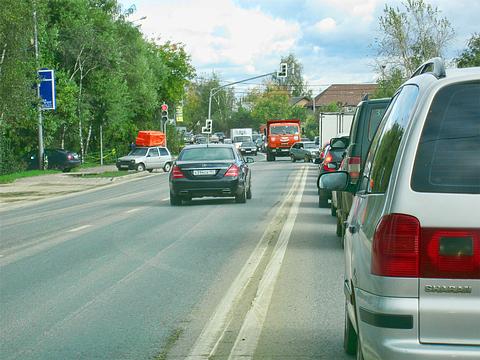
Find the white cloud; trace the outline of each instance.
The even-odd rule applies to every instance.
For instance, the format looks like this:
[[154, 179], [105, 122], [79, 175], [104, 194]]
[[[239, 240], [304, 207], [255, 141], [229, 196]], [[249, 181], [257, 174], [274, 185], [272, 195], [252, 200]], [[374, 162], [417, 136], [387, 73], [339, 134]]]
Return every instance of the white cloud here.
[[166, 1], [160, 1], [140, 3], [135, 16], [148, 16], [142, 23], [142, 29], [147, 36], [160, 37], [160, 41], [170, 40], [186, 44], [186, 49], [192, 56], [193, 63], [199, 68], [204, 69], [207, 65], [228, 63], [232, 66], [240, 66], [248, 72], [254, 71], [259, 59], [274, 55], [279, 58], [293, 49], [301, 35], [299, 24], [265, 14], [259, 8], [247, 9], [241, 8], [231, 0], [213, 0], [209, 1], [181, 0], [176, 2]]
[[336, 0], [323, 0], [324, 3], [329, 5], [342, 11], [346, 15], [353, 16], [357, 19], [368, 23], [374, 20], [374, 15], [377, 5], [381, 2], [378, 0], [365, 0], [361, 1], [355, 0], [344, 0], [340, 1]]
[[337, 25], [336, 21], [332, 18], [328, 17], [317, 22], [314, 26], [315, 29], [321, 33], [330, 32], [336, 29]]

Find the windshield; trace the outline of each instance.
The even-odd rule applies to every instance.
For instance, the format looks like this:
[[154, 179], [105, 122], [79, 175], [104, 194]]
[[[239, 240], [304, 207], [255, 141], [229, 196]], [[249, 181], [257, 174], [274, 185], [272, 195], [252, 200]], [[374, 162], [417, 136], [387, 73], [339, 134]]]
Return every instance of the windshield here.
[[304, 148], [310, 149], [319, 148], [317, 147], [319, 146], [314, 143], [304, 143]]
[[256, 146], [253, 142], [249, 141], [247, 142], [242, 142], [241, 146], [244, 147], [254, 147]]
[[235, 159], [233, 151], [230, 147], [201, 147], [195, 148], [184, 149], [180, 154], [178, 158], [179, 161], [199, 161], [204, 160], [208, 161], [213, 160], [233, 160]]
[[272, 125], [270, 128], [270, 133], [273, 135], [282, 135], [280, 134], [289, 135], [298, 134], [299, 132], [299, 127], [296, 125]]
[[135, 148], [127, 155], [132, 156], [145, 156], [147, 152], [148, 149], [146, 148]]

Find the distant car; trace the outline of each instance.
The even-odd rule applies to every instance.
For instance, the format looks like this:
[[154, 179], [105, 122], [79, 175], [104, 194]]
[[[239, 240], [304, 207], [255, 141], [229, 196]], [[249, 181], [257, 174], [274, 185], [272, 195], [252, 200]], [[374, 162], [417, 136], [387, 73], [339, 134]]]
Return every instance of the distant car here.
[[207, 140], [205, 136], [200, 135], [196, 135], [195, 138], [195, 139], [194, 143], [197, 144], [206, 144], [207, 142]]
[[213, 143], [219, 143], [219, 138], [216, 134], [212, 134], [210, 137], [210, 142]]
[[255, 143], [251, 141], [246, 141], [248, 142], [242, 142], [239, 147], [239, 150], [242, 155], [246, 155], [250, 154], [257, 155], [257, 147]]
[[244, 159], [233, 145], [221, 144], [210, 144], [208, 145], [190, 145], [185, 147], [180, 153], [173, 167], [169, 177], [170, 193], [170, 201], [171, 205], [182, 205], [182, 201], [188, 201], [193, 198], [204, 197], [235, 197], [236, 203], [244, 203], [252, 197], [251, 178], [251, 173], [247, 163], [254, 163], [253, 158], [248, 157]]
[[128, 155], [122, 157], [117, 160], [116, 165], [118, 170], [136, 170], [140, 172], [146, 170], [151, 172], [155, 169], [163, 169], [164, 173], [170, 171], [172, 163], [172, 157], [168, 149], [164, 147], [137, 147], [131, 151]]
[[257, 148], [257, 152], [262, 150], [264, 146], [264, 142], [262, 137], [257, 138], [255, 141], [254, 141]]
[[223, 143], [226, 144], [232, 144], [233, 143], [231, 139], [229, 138], [224, 138], [224, 139]]
[[225, 138], [225, 134], [222, 132], [217, 132], [213, 134], [216, 135], [218, 137], [219, 141], [219, 142], [223, 143]]
[[319, 150], [318, 145], [311, 141], [302, 141], [294, 144], [290, 149], [290, 156], [292, 163], [298, 160], [302, 160], [306, 162], [310, 162], [314, 159], [317, 159], [319, 156]]
[[[76, 153], [68, 150], [62, 149], [44, 149], [46, 167], [49, 169], [56, 169], [61, 170], [64, 172], [69, 172], [73, 168], [78, 167], [81, 163], [80, 156]], [[30, 154], [29, 164], [28, 169], [38, 169], [38, 154]]]
[[[319, 167], [319, 176], [324, 173], [337, 171], [343, 159], [343, 155], [347, 148], [349, 144], [349, 135], [345, 134], [340, 134], [331, 139], [328, 149], [325, 154], [323, 161]], [[322, 189], [318, 190], [319, 207], [329, 207], [329, 200], [331, 199], [332, 195], [331, 191]]]

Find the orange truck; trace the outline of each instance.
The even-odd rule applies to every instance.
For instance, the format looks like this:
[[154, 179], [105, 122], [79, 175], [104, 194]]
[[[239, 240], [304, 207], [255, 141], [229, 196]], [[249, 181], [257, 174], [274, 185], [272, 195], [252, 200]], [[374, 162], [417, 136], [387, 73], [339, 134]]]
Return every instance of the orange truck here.
[[271, 120], [267, 121], [265, 132], [266, 138], [266, 151], [267, 161], [275, 161], [276, 157], [288, 157], [290, 148], [292, 145], [301, 140], [301, 135], [300, 120], [296, 119], [284, 119], [280, 120]]

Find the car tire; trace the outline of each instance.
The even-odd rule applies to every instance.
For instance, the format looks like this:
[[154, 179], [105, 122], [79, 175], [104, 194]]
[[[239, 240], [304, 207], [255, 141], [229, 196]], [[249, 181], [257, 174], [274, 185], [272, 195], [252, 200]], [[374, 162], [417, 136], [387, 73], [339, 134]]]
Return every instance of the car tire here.
[[[337, 216], [336, 233], [337, 236], [339, 237], [343, 237], [343, 227], [341, 219]], [[342, 248], [343, 246], [343, 239], [342, 241]]]
[[246, 197], [247, 199], [251, 199], [252, 197], [252, 195], [251, 182], [246, 193]]
[[182, 199], [177, 195], [170, 193], [170, 204], [173, 206], [178, 206], [182, 205]]
[[168, 162], [164, 165], [163, 170], [165, 172], [169, 172], [171, 169], [171, 163]]
[[296, 159], [292, 154], [291, 158], [291, 162], [296, 162]]
[[329, 207], [328, 198], [328, 194], [324, 191], [320, 189], [319, 190], [319, 197], [318, 195], [319, 202], [318, 204], [319, 208], [327, 208]]
[[309, 162], [309, 160], [307, 156], [304, 157], [304, 161], [305, 163]]
[[336, 208], [332, 203], [331, 208], [331, 216], [336, 217], [337, 208], [336, 210]]
[[153, 169], [147, 169], [148, 172], [151, 173], [153, 172]]
[[71, 168], [64, 168], [63, 167], [62, 172], [67, 173], [71, 171]]
[[352, 355], [356, 354], [357, 350], [358, 342], [358, 337], [351, 321], [348, 315], [347, 309], [347, 305], [345, 302], [345, 308], [344, 331], [344, 342], [343, 344], [344, 350], [347, 354]]
[[235, 202], [238, 203], [246, 203], [246, 197], [247, 199], [246, 193], [246, 189], [245, 186], [241, 194], [235, 196]]
[[139, 172], [143, 172], [145, 169], [145, 165], [143, 163], [139, 163], [138, 165], [137, 163], [136, 170]]

